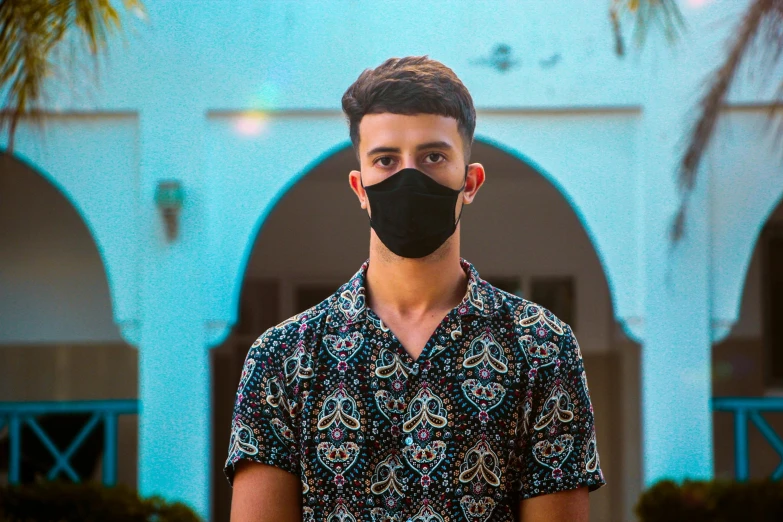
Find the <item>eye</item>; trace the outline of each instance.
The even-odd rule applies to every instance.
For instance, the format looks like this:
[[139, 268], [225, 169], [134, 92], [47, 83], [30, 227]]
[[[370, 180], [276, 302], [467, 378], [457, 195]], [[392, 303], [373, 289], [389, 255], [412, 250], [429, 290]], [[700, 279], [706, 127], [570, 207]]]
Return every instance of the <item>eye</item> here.
[[[394, 159], [388, 156], [384, 156], [379, 158], [374, 161], [374, 164], [379, 164], [379, 162], [382, 167], [388, 167], [390, 166], [392, 161]], [[386, 161], [386, 163], [383, 162]]]
[[[435, 153], [431, 153], [427, 154], [426, 159], [432, 160], [433, 157], [438, 158], [438, 157], [443, 159], [442, 160], [446, 159], [444, 155], [440, 153], [434, 152]], [[439, 163], [443, 161], [437, 161], [437, 159], [434, 161], [430, 161], [430, 163]]]

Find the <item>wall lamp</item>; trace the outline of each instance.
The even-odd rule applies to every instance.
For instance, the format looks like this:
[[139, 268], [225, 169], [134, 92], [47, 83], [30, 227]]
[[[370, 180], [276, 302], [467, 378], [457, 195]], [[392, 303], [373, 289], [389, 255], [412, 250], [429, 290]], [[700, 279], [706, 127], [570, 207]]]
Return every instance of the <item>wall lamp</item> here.
[[184, 197], [184, 191], [179, 180], [168, 179], [170, 180], [159, 180], [155, 192], [155, 202], [161, 213], [165, 225], [167, 240], [170, 242], [175, 240], [178, 235], [178, 231], [179, 215], [183, 205]]

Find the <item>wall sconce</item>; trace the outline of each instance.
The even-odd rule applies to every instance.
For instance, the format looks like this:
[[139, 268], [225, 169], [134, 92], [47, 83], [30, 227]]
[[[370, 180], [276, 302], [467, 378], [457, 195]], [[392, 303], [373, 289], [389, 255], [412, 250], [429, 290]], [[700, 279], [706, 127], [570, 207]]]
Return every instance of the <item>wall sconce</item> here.
[[180, 181], [176, 180], [159, 180], [155, 192], [155, 202], [161, 212], [165, 225], [167, 238], [169, 242], [173, 241], [178, 236], [178, 227], [179, 215], [183, 204], [184, 196], [184, 192]]
[[471, 62], [478, 65], [488, 65], [503, 73], [507, 72], [510, 69], [517, 66], [520, 61], [513, 57], [512, 49], [509, 44], [500, 43], [495, 46], [490, 56], [472, 60]]

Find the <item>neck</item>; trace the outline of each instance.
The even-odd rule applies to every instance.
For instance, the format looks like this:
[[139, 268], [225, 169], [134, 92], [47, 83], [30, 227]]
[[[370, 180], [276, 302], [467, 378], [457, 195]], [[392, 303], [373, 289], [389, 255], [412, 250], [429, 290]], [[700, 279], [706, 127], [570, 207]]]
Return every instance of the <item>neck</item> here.
[[421, 259], [402, 258], [391, 253], [380, 241], [373, 231], [371, 235], [370, 260], [366, 275], [367, 305], [376, 312], [382, 310], [399, 316], [414, 318], [439, 312], [451, 310], [461, 302], [467, 290], [468, 277], [460, 264], [459, 241], [459, 226], [453, 235], [438, 251]]

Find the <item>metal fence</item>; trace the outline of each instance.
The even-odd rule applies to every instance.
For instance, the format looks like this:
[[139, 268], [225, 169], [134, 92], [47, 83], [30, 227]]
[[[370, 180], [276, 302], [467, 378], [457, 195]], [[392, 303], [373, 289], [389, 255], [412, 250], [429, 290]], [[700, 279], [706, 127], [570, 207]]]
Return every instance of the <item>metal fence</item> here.
[[749, 421], [755, 426], [781, 458], [781, 461], [770, 477], [774, 480], [780, 480], [783, 476], [783, 442], [776, 432], [762, 416], [763, 412], [783, 412], [783, 397], [720, 397], [712, 399], [713, 411], [720, 411], [733, 413], [734, 419], [734, 439], [735, 479], [739, 481], [746, 481], [749, 477], [749, 455], [748, 432]]
[[[82, 479], [71, 465], [71, 459], [80, 448], [92, 431], [103, 425], [103, 442], [102, 483], [109, 486], [115, 485], [117, 480], [117, 466], [118, 416], [138, 413], [138, 400], [100, 400], [96, 401], [4, 402], [0, 402], [0, 431], [7, 426], [9, 447], [8, 466], [8, 483], [18, 484], [21, 476], [22, 450], [22, 429], [26, 425], [30, 428], [54, 459], [54, 465], [48, 470], [47, 479], [52, 480], [62, 473], [78, 483]], [[36, 419], [51, 414], [89, 414], [88, 420], [64, 450], [57, 447]]]
[[[117, 461], [118, 419], [120, 415], [138, 414], [139, 404], [137, 400], [103, 400], [95, 401], [4, 402], [0, 402], [0, 430], [8, 426], [9, 453], [8, 481], [13, 485], [20, 481], [22, 454], [22, 428], [27, 425], [51, 454], [55, 464], [48, 470], [47, 477], [50, 481], [63, 472], [72, 480], [77, 482], [82, 480], [69, 461], [79, 449], [92, 431], [103, 424], [103, 448], [102, 481], [104, 485], [115, 485], [117, 480]], [[734, 417], [734, 440], [735, 480], [744, 481], [749, 478], [749, 458], [748, 427], [751, 422], [781, 457], [781, 461], [772, 474], [772, 479], [779, 480], [783, 477], [783, 441], [761, 414], [765, 412], [783, 413], [783, 397], [721, 397], [712, 399], [712, 410], [732, 413]], [[90, 414], [89, 419], [63, 451], [55, 445], [36, 419], [49, 414]]]

